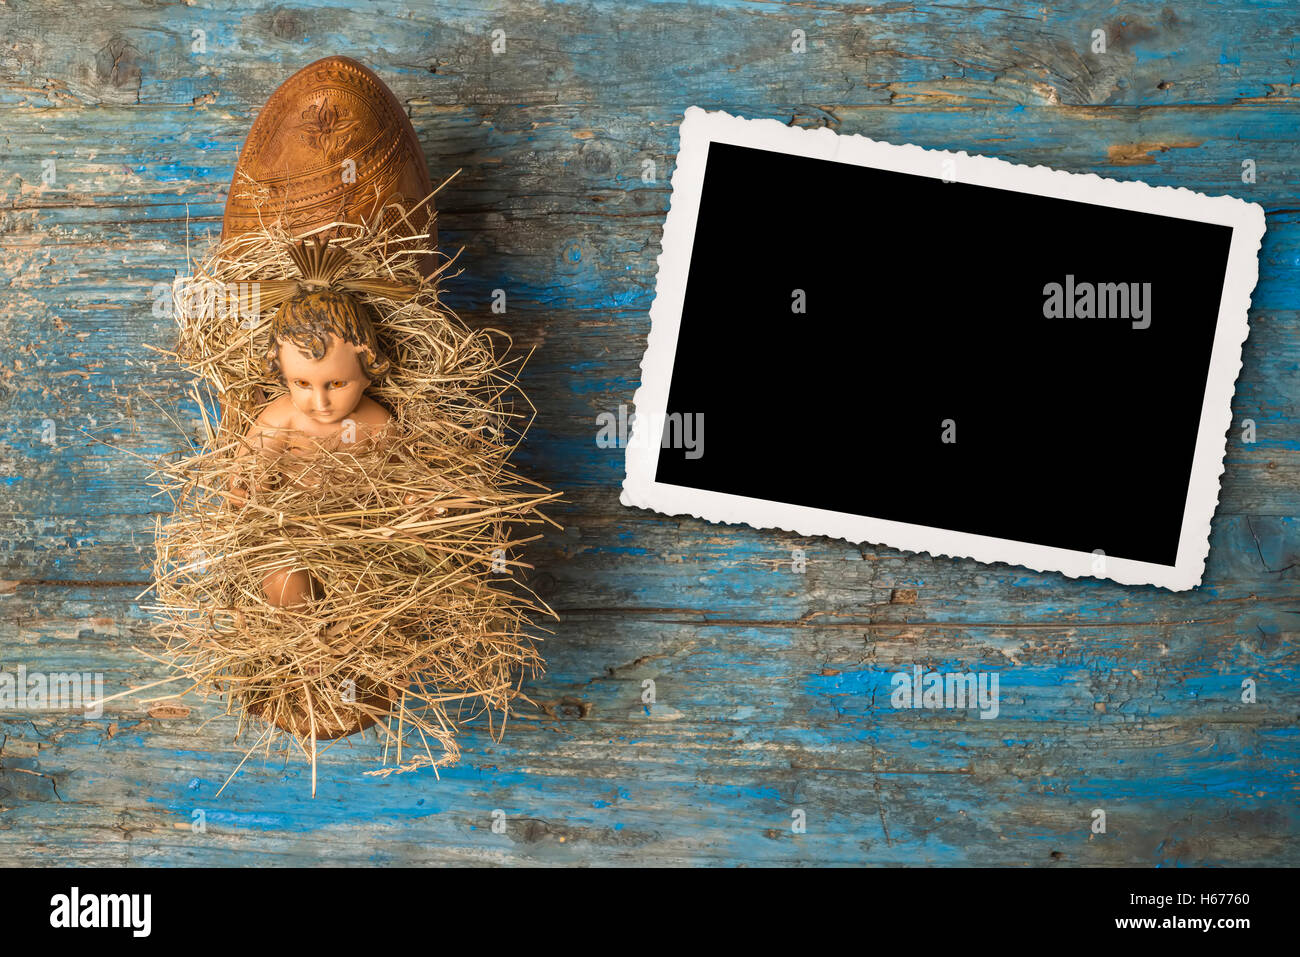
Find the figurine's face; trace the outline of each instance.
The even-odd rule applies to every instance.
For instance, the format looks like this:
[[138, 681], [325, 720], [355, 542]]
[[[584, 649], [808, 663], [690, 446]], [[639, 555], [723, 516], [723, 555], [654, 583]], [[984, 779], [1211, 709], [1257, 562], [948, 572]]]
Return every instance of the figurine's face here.
[[331, 334], [331, 342], [323, 358], [316, 360], [290, 342], [281, 342], [279, 348], [279, 362], [292, 403], [300, 412], [321, 424], [338, 423], [357, 407], [370, 381], [363, 373], [357, 354], [357, 347]]

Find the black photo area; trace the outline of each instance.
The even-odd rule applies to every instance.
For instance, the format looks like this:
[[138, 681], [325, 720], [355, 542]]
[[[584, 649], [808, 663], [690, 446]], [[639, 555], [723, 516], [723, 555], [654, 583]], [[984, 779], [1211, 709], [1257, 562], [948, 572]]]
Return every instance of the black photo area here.
[[[659, 449], [657, 482], [1075, 550], [1165, 565], [1175, 564], [1232, 228], [713, 142], [709, 149], [667, 412], [703, 416], [703, 455], [689, 447]], [[1044, 286], [1086, 283], [1150, 283], [1150, 327], [1139, 330], [1126, 318], [1046, 318]], [[792, 312], [795, 289], [806, 295], [806, 313]], [[943, 443], [944, 420], [953, 420], [955, 443]]]

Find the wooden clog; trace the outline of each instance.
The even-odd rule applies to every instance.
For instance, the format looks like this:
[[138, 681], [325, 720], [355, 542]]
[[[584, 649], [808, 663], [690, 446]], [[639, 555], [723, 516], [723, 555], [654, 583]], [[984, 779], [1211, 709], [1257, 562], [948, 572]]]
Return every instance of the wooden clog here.
[[[237, 163], [223, 219], [222, 241], [256, 230], [278, 219], [291, 235], [298, 236], [335, 221], [396, 228], [402, 217], [392, 204], [401, 203], [411, 219], [400, 231], [408, 235], [429, 233], [429, 247], [437, 243], [433, 200], [426, 201], [412, 214], [408, 211], [427, 197], [432, 189], [425, 159], [414, 130], [400, 102], [374, 72], [349, 57], [333, 56], [315, 62], [295, 73], [272, 94], [250, 130]], [[386, 713], [393, 702], [384, 690], [369, 687], [353, 689], [355, 704], [340, 700], [316, 703], [314, 724], [304, 708], [276, 715], [276, 726], [297, 736], [326, 740], [351, 734], [376, 723], [375, 713]], [[248, 702], [250, 712], [269, 719], [267, 702]], [[431, 255], [421, 267], [427, 276], [433, 270]]]
[[[223, 219], [223, 239], [258, 228], [262, 223], [279, 218], [294, 236], [334, 221], [372, 222], [383, 207], [397, 201], [410, 208], [431, 193], [431, 183], [419, 141], [401, 103], [376, 74], [357, 61], [343, 56], [333, 56], [314, 62], [295, 73], [272, 94], [252, 126], [238, 159]], [[418, 210], [417, 232], [429, 231], [436, 245], [436, 227], [429, 221], [434, 209], [431, 200]], [[391, 208], [383, 214], [389, 221], [398, 215]]]

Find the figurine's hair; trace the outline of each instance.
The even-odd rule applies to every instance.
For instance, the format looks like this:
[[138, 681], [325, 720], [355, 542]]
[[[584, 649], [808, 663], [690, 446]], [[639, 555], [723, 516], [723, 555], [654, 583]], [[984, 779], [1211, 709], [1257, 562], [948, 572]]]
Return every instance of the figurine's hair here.
[[265, 370], [269, 376], [284, 381], [278, 353], [283, 342], [290, 342], [316, 360], [321, 360], [329, 349], [332, 333], [344, 341], [358, 347], [357, 355], [363, 374], [373, 381], [388, 371], [392, 364], [381, 352], [368, 306], [346, 292], [325, 289], [308, 293], [282, 303], [271, 324], [271, 341], [264, 358]]

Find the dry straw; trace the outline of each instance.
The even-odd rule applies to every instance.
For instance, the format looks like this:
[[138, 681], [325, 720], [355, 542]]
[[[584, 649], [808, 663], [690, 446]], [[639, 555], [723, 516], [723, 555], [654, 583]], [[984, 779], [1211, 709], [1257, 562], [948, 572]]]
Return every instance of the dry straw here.
[[[273, 311], [257, 303], [257, 282], [295, 278], [288, 235], [277, 223], [220, 244], [177, 287], [178, 361], [194, 374], [205, 425], [203, 445], [158, 467], [158, 483], [172, 503], [172, 517], [157, 527], [152, 611], [165, 660], [199, 693], [225, 696], [229, 709], [262, 731], [253, 750], [287, 733], [311, 762], [314, 794], [318, 747], [359, 727], [382, 743], [373, 775], [453, 764], [459, 759], [456, 731], [468, 720], [484, 718], [497, 738], [522, 695], [519, 682], [540, 667], [533, 618], [555, 613], [517, 580], [519, 546], [538, 537], [548, 519], [538, 507], [559, 496], [513, 472], [508, 460], [531, 421], [532, 409], [515, 384], [524, 359], [506, 359], [510, 338], [496, 329], [471, 330], [440, 302], [438, 284], [451, 262], [425, 277], [435, 251], [427, 236], [390, 212], [379, 229], [329, 224], [350, 262], [340, 279], [384, 279], [417, 289], [405, 302], [366, 293], [380, 342], [393, 367], [368, 393], [392, 412], [393, 420], [379, 441], [319, 444], [308, 456], [251, 453], [245, 436], [264, 403], [284, 391], [262, 369]], [[261, 583], [270, 573], [305, 568], [318, 585], [316, 596], [303, 605], [276, 609], [265, 600]], [[235, 475], [250, 492], [246, 497], [231, 491]]]

